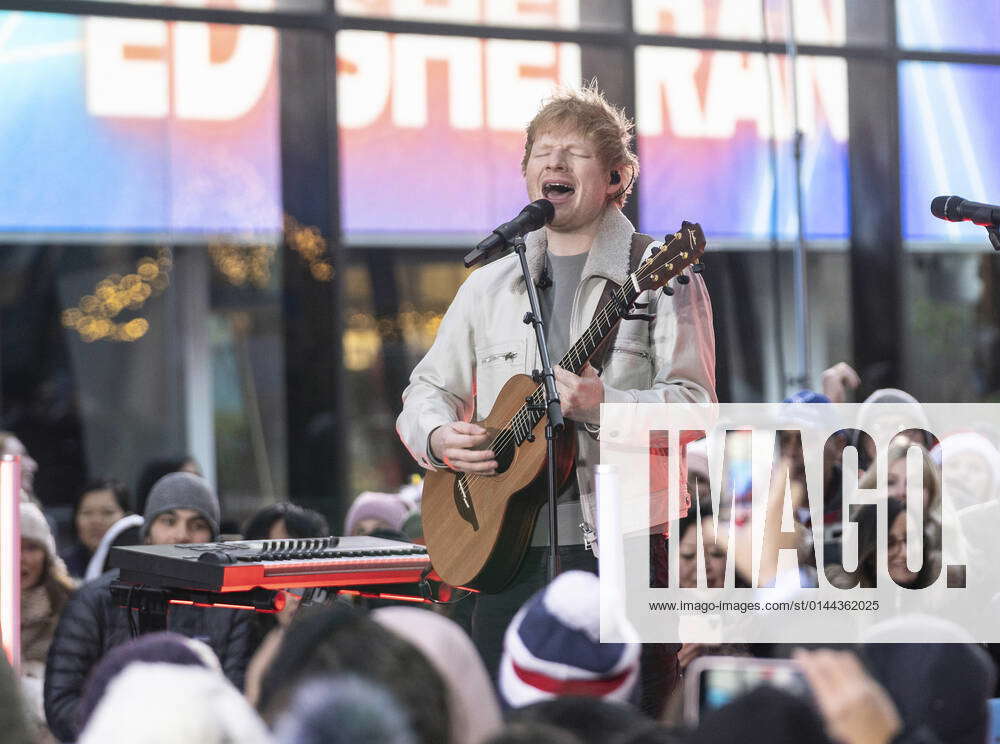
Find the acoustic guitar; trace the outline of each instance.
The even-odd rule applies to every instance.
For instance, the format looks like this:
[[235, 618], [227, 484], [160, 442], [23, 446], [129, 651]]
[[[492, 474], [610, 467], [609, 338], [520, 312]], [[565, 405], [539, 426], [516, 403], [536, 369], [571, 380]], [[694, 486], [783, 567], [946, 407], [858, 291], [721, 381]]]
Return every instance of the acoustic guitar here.
[[[442, 470], [428, 472], [423, 484], [422, 519], [427, 548], [436, 573], [450, 585], [497, 593], [513, 579], [528, 548], [540, 508], [546, 503], [545, 466], [546, 457], [544, 388], [530, 376], [519, 374], [505, 382], [489, 415], [478, 423], [493, 434], [490, 446], [498, 464], [496, 474], [491, 476]], [[597, 312], [591, 324], [558, 364], [577, 375], [627, 314], [643, 291], [660, 289], [689, 266], [697, 264], [705, 250], [705, 237], [699, 224], [684, 221], [679, 231], [666, 237], [661, 248], [654, 247], [627, 280]], [[558, 480], [563, 484], [573, 471], [575, 437], [568, 426], [557, 442], [567, 443], [557, 449]]]

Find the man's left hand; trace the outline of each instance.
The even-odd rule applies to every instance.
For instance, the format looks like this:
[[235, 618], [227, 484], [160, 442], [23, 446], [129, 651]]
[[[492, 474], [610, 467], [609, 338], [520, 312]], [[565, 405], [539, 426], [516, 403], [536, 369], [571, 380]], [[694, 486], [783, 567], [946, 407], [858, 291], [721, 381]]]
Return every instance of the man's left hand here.
[[564, 417], [583, 421], [588, 414], [593, 417], [598, 407], [604, 400], [604, 385], [596, 370], [587, 363], [582, 370], [582, 374], [578, 376], [557, 365], [553, 369]]

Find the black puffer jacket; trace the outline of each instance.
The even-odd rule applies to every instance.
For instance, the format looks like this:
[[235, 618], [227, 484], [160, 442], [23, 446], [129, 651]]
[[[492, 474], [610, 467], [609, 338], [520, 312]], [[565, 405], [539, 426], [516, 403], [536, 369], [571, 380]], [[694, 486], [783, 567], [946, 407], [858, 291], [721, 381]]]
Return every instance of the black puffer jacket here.
[[[113, 570], [86, 584], [70, 599], [59, 621], [47, 660], [44, 693], [45, 714], [51, 731], [61, 742], [75, 741], [78, 736], [77, 707], [90, 671], [108, 650], [131, 640], [126, 610], [113, 604], [110, 593], [110, 585], [117, 577], [119, 571]], [[206, 642], [217, 654], [226, 677], [239, 689], [243, 688], [245, 672], [250, 654], [251, 614], [246, 611], [180, 606], [171, 609], [168, 618], [168, 630]]]

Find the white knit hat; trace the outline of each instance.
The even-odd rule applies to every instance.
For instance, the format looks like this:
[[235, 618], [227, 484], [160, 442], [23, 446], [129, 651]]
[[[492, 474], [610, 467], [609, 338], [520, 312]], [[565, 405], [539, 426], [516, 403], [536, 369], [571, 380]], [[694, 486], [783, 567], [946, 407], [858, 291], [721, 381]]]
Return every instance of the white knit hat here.
[[534, 595], [516, 615], [507, 630], [499, 675], [499, 690], [504, 703], [510, 707], [519, 707], [566, 695], [597, 697], [618, 702], [630, 702], [639, 677], [640, 647], [639, 643], [600, 643], [599, 579], [593, 574], [582, 571], [569, 571], [558, 576], [551, 584]]
[[19, 505], [20, 509], [20, 531], [22, 539], [30, 539], [43, 546], [47, 554], [48, 574], [68, 581], [69, 574], [64, 562], [58, 554], [55, 541], [48, 523], [42, 511], [35, 503], [22, 501]]
[[230, 682], [217, 671], [197, 666], [182, 666], [174, 664], [135, 662], [126, 667], [110, 684], [78, 740], [80, 744], [104, 744], [108, 742], [129, 742], [133, 744], [224, 744], [235, 742], [242, 744], [270, 744], [271, 738], [259, 716]]
[[58, 557], [54, 538], [44, 515], [39, 507], [30, 502], [20, 502], [20, 525], [21, 537], [30, 539], [44, 546], [50, 561], [54, 561]]

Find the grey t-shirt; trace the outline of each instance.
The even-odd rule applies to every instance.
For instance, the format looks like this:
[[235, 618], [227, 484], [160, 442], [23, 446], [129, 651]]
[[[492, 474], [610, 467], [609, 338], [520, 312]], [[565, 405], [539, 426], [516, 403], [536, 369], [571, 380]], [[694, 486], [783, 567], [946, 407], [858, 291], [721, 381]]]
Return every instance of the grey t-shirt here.
[[[552, 285], [539, 292], [539, 300], [546, 331], [546, 339], [552, 365], [557, 365], [575, 340], [570, 338], [570, 323], [574, 298], [582, 276], [588, 253], [564, 256], [546, 253], [546, 270], [552, 281]], [[557, 513], [560, 545], [582, 544], [583, 538], [579, 525], [582, 521], [578, 485], [574, 473], [570, 477], [558, 496]], [[535, 546], [548, 545], [548, 520], [547, 507], [543, 507], [534, 532], [531, 545]]]
[[540, 293], [540, 302], [542, 313], [546, 326], [546, 335], [552, 366], [556, 366], [569, 349], [572, 340], [569, 337], [573, 301], [580, 281], [588, 253], [564, 256], [546, 253], [546, 269], [553, 284]]

